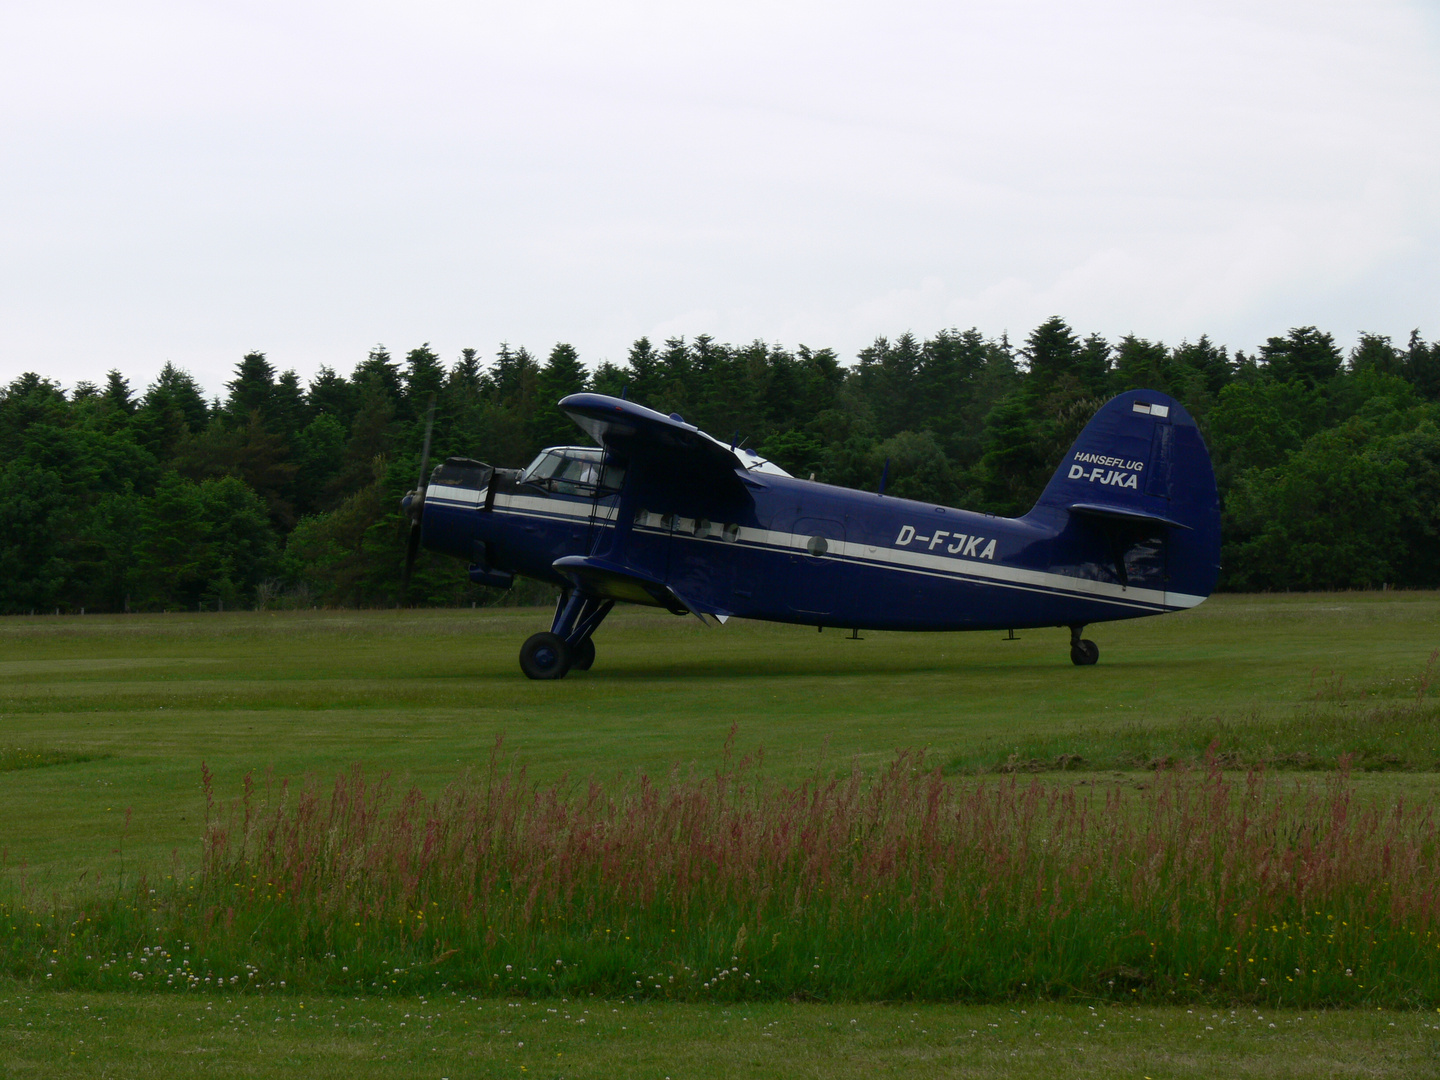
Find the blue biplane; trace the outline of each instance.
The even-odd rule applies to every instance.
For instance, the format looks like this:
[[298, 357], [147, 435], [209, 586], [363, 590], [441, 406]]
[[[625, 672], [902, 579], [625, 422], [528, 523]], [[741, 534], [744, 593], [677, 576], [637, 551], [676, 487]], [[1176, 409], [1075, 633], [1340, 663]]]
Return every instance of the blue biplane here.
[[1218, 575], [1221, 513], [1209, 455], [1194, 421], [1177, 401], [1155, 391], [1131, 391], [1109, 400], [1085, 427], [1029, 514], [1009, 519], [799, 479], [750, 451], [716, 440], [681, 418], [593, 392], [570, 395], [558, 404], [597, 445], [545, 449], [526, 469], [504, 469], [466, 458], [449, 458], [403, 500], [412, 524], [405, 580], [420, 546], [468, 561], [470, 580], [505, 589], [519, 575], [555, 584], [562, 589], [550, 630], [529, 637], [520, 651], [520, 667], [531, 679], [556, 679], [594, 663], [593, 634], [617, 601], [649, 605], [719, 623], [733, 617], [852, 629], [935, 631], [1069, 627], [1071, 661], [1094, 665], [1099, 648], [1080, 634], [1087, 624], [1156, 614], [1198, 606], [1212, 591]]

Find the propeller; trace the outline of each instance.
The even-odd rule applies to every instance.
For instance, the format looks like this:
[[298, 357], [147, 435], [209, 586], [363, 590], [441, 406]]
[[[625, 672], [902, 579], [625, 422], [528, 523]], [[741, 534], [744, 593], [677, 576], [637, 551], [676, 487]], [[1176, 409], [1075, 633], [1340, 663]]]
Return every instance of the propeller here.
[[409, 584], [420, 545], [424, 507], [428, 484], [428, 469], [437, 397], [432, 393], [427, 411], [425, 431], [417, 488], [407, 496], [404, 504], [411, 521], [401, 585], [400, 603], [403, 607], [407, 596]]

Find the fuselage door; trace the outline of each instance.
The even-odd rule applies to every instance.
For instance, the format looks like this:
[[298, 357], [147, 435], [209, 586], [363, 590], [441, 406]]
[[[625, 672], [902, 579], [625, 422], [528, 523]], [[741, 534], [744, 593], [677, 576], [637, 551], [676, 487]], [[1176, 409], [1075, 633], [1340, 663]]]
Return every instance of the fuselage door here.
[[832, 613], [838, 605], [842, 578], [845, 529], [843, 521], [827, 518], [798, 518], [792, 528], [794, 547], [787, 559], [789, 571], [785, 589], [789, 606], [794, 612], [821, 615]]

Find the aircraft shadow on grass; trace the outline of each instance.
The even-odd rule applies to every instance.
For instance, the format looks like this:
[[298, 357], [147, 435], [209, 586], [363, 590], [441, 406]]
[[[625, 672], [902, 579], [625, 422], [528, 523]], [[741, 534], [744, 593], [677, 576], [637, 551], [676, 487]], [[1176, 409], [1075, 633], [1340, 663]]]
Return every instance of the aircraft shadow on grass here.
[[[558, 405], [597, 445], [546, 448], [525, 469], [504, 469], [466, 458], [449, 458], [428, 475], [429, 425], [418, 486], [401, 501], [411, 523], [402, 593], [420, 547], [465, 560], [471, 581], [507, 589], [519, 574], [562, 589], [550, 630], [532, 635], [520, 649], [520, 667], [532, 679], [561, 679], [572, 669], [589, 669], [595, 659], [594, 633], [617, 602], [656, 606], [715, 625], [734, 617], [853, 630], [953, 631], [1069, 627], [1072, 663], [1094, 665], [1099, 649], [1081, 635], [1085, 625], [1192, 608], [1212, 592], [1219, 570], [1220, 510], [1210, 457], [1194, 422], [1178, 401], [1143, 389], [1122, 394], [1103, 405], [1079, 436], [1029, 514], [1008, 518], [887, 496], [854, 490], [796, 478], [751, 451], [716, 440], [673, 413], [668, 416], [623, 399], [588, 393], [567, 396]], [[864, 670], [838, 657], [821, 669], [812, 656], [793, 668], [770, 660], [771, 673]], [[666, 665], [666, 673], [717, 674], [714, 665]], [[933, 670], [933, 650], [917, 655], [917, 669]]]
[[[998, 677], [1032, 674], [1041, 678], [1048, 669], [1037, 666], [1017, 667], [1014, 661], [950, 654], [942, 658], [937, 654], [927, 657], [917, 655], [912, 662], [897, 663], [892, 657], [872, 658], [859, 651], [847, 654], [838, 649], [835, 656], [816, 657], [813, 653], [740, 662], [727, 658], [689, 658], [679, 661], [629, 657], [623, 666], [606, 670], [604, 677], [607, 682], [662, 683], [681, 678], [703, 679], [708, 682], [724, 680], [740, 681], [781, 677], [893, 677], [941, 675], [972, 677], [993, 673]], [[1171, 679], [1183, 673], [1213, 668], [1212, 660], [1152, 660], [1122, 662], [1126, 680]]]

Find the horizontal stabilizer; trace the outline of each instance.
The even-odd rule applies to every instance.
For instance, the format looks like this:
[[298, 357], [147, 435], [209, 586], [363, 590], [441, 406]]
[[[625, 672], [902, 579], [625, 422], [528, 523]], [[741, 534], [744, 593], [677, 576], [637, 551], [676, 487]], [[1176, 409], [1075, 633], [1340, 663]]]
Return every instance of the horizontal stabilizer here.
[[1159, 514], [1146, 512], [1138, 508], [1097, 503], [1074, 503], [1067, 508], [1071, 514], [1127, 521], [1139, 524], [1150, 523], [1190, 530], [1192, 526]]

